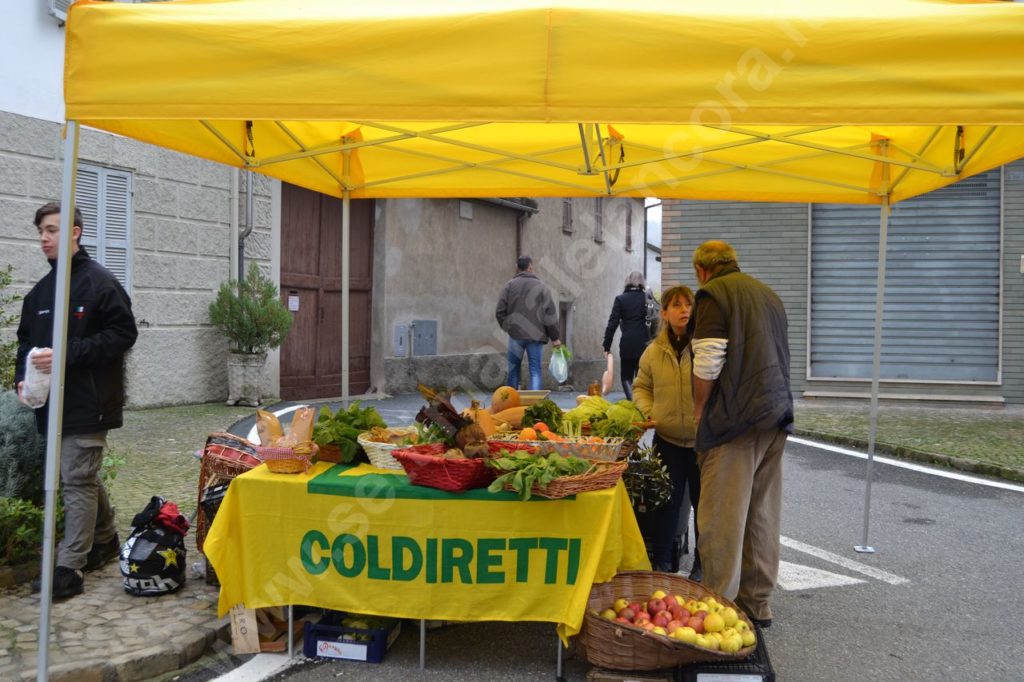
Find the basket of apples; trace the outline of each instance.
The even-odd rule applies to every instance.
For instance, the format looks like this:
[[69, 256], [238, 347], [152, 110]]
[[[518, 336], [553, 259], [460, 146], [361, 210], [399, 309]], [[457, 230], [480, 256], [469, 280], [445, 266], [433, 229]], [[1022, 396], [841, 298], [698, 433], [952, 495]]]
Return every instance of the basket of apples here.
[[739, 660], [753, 653], [756, 643], [755, 631], [748, 617], [731, 601], [715, 594], [703, 586], [675, 574], [640, 571], [618, 573], [611, 581], [593, 586], [578, 643], [582, 647], [589, 662], [597, 666], [618, 670], [655, 670], [688, 663]]

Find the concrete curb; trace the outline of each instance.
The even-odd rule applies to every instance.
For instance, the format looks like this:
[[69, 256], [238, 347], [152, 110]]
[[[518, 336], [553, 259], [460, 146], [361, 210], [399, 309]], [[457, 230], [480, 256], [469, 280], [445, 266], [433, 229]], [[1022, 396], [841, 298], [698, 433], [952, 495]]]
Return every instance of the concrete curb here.
[[[875, 447], [876, 452], [892, 456], [928, 464], [942, 465], [962, 471], [990, 476], [1024, 484], [1024, 469], [1000, 465], [919, 450], [909, 447], [876, 442]], [[830, 433], [797, 428], [794, 433], [798, 436], [844, 446], [866, 450], [869, 444], [866, 440]]]

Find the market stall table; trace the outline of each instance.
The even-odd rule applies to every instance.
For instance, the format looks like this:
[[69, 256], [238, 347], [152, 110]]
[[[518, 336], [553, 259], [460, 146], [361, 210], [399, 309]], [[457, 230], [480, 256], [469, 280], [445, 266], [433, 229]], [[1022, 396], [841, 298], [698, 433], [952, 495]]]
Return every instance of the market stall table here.
[[651, 568], [624, 485], [558, 500], [535, 498], [524, 502], [508, 491], [496, 494], [480, 489], [457, 494], [410, 484], [405, 474], [364, 465], [352, 466], [318, 463], [304, 475], [273, 474], [263, 465], [234, 479], [208, 534], [203, 548], [221, 583], [219, 610], [221, 616], [237, 603], [252, 608], [300, 604], [334, 610], [415, 619], [470, 621], [544, 621], [556, 623], [562, 640], [579, 632], [592, 583], [610, 580], [618, 570]]

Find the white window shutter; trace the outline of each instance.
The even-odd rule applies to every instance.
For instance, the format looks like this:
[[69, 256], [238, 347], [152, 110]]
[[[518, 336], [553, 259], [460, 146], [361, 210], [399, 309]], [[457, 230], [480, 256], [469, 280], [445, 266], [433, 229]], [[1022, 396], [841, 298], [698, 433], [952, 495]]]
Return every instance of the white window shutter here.
[[106, 185], [104, 195], [105, 202], [104, 211], [104, 246], [103, 263], [118, 279], [127, 291], [131, 291], [130, 242], [131, 196], [131, 176], [127, 172], [105, 169]]
[[80, 243], [88, 248], [90, 255], [114, 274], [126, 290], [130, 291], [131, 277], [130, 241], [131, 235], [131, 176], [129, 172], [85, 164], [79, 164], [77, 176], [76, 204], [83, 214], [84, 227]]
[[88, 249], [93, 256], [100, 257], [96, 251], [99, 241], [99, 228], [101, 169], [80, 164], [77, 173], [75, 203], [83, 215], [84, 226], [80, 240], [81, 245], [89, 247]]

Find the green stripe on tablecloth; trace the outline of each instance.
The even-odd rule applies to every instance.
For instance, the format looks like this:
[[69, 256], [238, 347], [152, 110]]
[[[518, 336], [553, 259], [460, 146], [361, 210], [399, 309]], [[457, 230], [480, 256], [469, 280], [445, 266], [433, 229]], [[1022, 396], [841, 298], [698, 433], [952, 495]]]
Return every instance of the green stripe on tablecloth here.
[[[501, 501], [519, 501], [517, 494], [507, 491], [492, 493], [485, 488], [474, 489], [463, 492], [455, 493], [429, 487], [412, 484], [404, 473], [370, 473], [359, 475], [344, 475], [358, 467], [350, 465], [336, 464], [311, 480], [307, 486], [307, 493], [312, 494], [335, 495], [355, 498], [386, 499], [464, 500]], [[534, 496], [528, 501], [551, 501], [546, 498]], [[574, 495], [561, 499], [574, 499]]]

